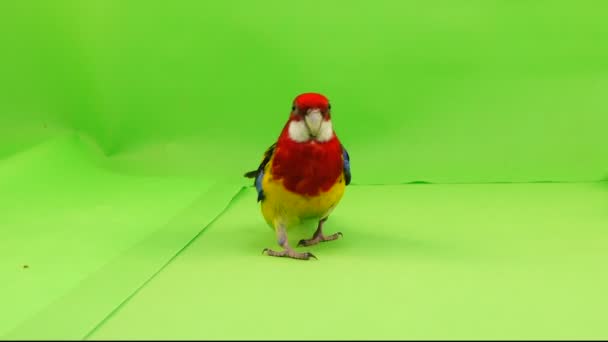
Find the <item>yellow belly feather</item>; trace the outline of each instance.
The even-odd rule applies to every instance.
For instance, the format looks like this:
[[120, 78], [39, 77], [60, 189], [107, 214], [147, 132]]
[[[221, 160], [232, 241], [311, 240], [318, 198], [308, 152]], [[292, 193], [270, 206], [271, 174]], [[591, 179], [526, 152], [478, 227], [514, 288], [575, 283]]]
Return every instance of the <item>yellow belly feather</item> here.
[[[328, 216], [340, 201], [345, 191], [345, 186], [344, 177], [339, 177], [338, 182], [327, 191], [317, 196], [311, 197], [305, 196], [288, 191], [283, 185], [281, 180], [274, 180], [268, 171], [264, 175], [262, 185], [265, 195], [265, 199], [261, 204], [261, 210], [264, 218], [269, 225], [274, 228], [280, 223], [284, 224], [289, 228], [300, 223], [304, 220], [309, 219], [319, 219]], [[272, 159], [267, 165], [266, 170], [271, 170], [272, 166]]]

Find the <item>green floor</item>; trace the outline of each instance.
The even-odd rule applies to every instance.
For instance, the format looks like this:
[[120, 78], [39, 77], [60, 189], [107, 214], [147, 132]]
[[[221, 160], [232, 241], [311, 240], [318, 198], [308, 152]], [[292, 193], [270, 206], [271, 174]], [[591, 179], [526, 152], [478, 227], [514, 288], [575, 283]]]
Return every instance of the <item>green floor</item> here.
[[598, 338], [608, 336], [608, 327], [604, 313], [608, 304], [607, 289], [608, 200], [606, 190], [590, 184], [528, 184], [524, 185], [444, 185], [358, 186], [350, 189], [348, 199], [326, 227], [345, 233], [342, 241], [311, 248], [320, 259], [311, 263], [261, 257], [260, 248], [272, 245], [274, 240], [256, 217], [255, 193], [252, 189], [241, 193], [226, 213], [152, 281], [113, 314], [89, 336], [95, 339], [249, 339], [411, 339]]
[[[608, 43], [608, 2], [591, 0], [486, 1], [376, 0], [372, 1], [178, 0], [172, 2], [43, 0], [39, 1], [0, 1], [0, 339], [261, 339], [265, 338], [406, 339], [604, 339], [608, 338], [608, 248]], [[314, 90], [330, 97], [333, 126], [350, 155], [353, 178], [343, 201], [327, 223], [327, 231], [342, 231], [344, 239], [309, 249], [320, 259], [306, 262], [262, 256], [263, 248], [276, 247], [275, 238], [262, 219], [252, 185], [242, 174], [256, 167], [285, 124], [295, 95]], [[294, 241], [312, 233], [314, 226], [289, 236]]]
[[[68, 137], [46, 143], [0, 164], [4, 208], [10, 208], [2, 218], [2, 227], [13, 233], [1, 239], [3, 289], [0, 334], [3, 338], [132, 339], [289, 339], [312, 338], [359, 339], [392, 338], [409, 339], [602, 338], [608, 336], [605, 316], [608, 254], [608, 186], [598, 183], [353, 185], [328, 224], [328, 231], [343, 231], [344, 239], [310, 248], [320, 260], [307, 262], [261, 256], [262, 248], [275, 246], [274, 234], [266, 227], [257, 209], [255, 189], [168, 178], [140, 178], [111, 173], [87, 158], [79, 139]], [[312, 226], [289, 236], [293, 241], [312, 233]]]

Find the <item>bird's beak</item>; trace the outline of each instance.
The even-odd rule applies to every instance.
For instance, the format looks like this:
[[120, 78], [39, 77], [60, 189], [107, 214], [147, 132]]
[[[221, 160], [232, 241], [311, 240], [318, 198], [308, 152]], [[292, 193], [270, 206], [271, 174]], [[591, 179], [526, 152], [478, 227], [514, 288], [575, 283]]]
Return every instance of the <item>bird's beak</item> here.
[[318, 108], [313, 108], [315, 109], [309, 109], [304, 119], [309, 131], [311, 135], [311, 136], [316, 137], [319, 133], [323, 119], [321, 112]]

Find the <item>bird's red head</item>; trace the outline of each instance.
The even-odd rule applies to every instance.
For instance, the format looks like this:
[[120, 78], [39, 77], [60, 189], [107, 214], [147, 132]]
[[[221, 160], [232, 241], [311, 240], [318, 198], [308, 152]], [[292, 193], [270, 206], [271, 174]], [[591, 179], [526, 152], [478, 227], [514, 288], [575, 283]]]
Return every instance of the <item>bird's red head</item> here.
[[331, 122], [331, 106], [327, 97], [318, 93], [304, 93], [297, 96], [293, 102], [288, 125], [288, 132], [291, 139], [297, 142], [321, 141], [327, 141], [333, 137], [333, 130]]
[[324, 95], [317, 93], [304, 93], [299, 95], [294, 99], [292, 109], [291, 116], [304, 117], [309, 111], [313, 110], [318, 109], [322, 115], [324, 119], [330, 119], [330, 114], [331, 106], [328, 99]]

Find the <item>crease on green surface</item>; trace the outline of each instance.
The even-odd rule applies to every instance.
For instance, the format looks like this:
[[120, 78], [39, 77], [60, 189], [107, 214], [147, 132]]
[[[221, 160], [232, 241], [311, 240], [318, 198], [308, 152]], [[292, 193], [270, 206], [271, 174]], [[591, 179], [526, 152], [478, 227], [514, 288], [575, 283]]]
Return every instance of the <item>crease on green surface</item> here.
[[242, 187], [232, 198], [221, 212], [210, 221], [189, 241], [179, 250], [163, 265], [134, 291], [118, 305], [86, 334], [83, 338], [85, 340], [89, 338], [93, 334], [106, 322], [126, 304], [143, 288], [151, 281], [185, 250], [204, 233], [205, 230], [215, 222], [230, 208], [232, 204], [244, 191], [246, 187]]
[[[4, 231], [0, 245], [0, 276], [3, 280], [3, 290], [0, 294], [0, 301], [5, 309], [0, 312], [0, 337], [75, 289], [85, 279], [94, 274], [109, 261], [120, 255], [157, 229], [162, 228], [169, 219], [193, 202], [211, 182], [186, 182], [175, 179], [164, 179], [149, 177], [132, 177], [115, 173], [103, 168], [103, 159], [89, 143], [75, 132], [46, 140], [0, 161], [0, 187], [2, 195], [0, 199], [0, 230]], [[144, 218], [137, 218], [156, 200], [162, 201], [155, 212]], [[33, 270], [26, 272], [20, 271], [20, 262], [34, 265]], [[133, 192], [127, 203], [121, 193]], [[154, 198], [154, 192], [160, 190], [164, 198]]]
[[[157, 274], [194, 240], [229, 207], [230, 203], [242, 192], [242, 187], [235, 193], [235, 184], [217, 184], [199, 196], [197, 200], [172, 219], [168, 221], [166, 225], [83, 281], [76, 289], [64, 296], [5, 335], [1, 339], [80, 339], [88, 335], [151, 279]], [[183, 237], [176, 242], [172, 237], [179, 236], [181, 232]], [[201, 220], [202, 215], [208, 216], [206, 220]], [[165, 253], [157, 251], [165, 249]], [[207, 199], [214, 198], [213, 202]], [[100, 295], [106, 298], [101, 300]], [[120, 303], [117, 307], [116, 302]]]

